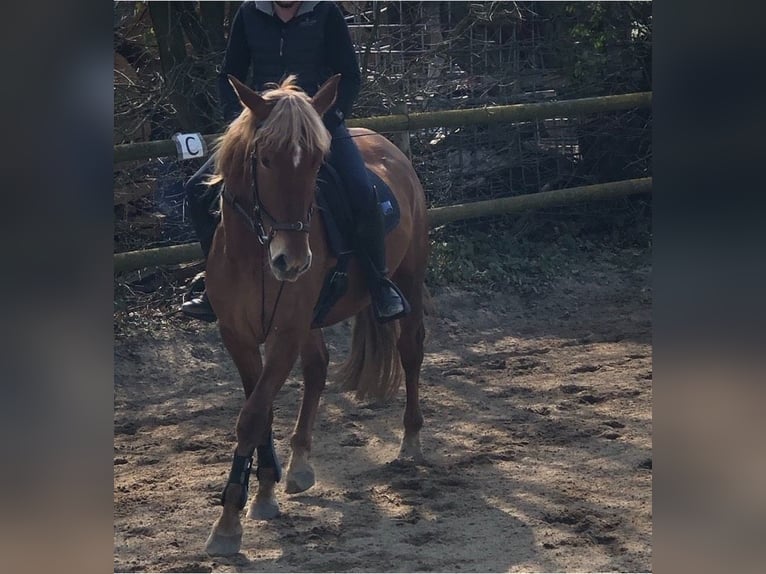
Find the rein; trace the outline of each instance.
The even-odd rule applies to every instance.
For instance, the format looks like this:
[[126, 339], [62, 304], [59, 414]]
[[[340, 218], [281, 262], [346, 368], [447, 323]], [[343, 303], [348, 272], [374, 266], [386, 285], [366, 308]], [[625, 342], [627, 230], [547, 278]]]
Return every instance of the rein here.
[[[251, 157], [252, 167], [252, 208], [249, 212], [239, 200], [228, 193], [225, 186], [222, 195], [223, 199], [241, 216], [249, 230], [255, 234], [262, 248], [262, 264], [270, 243], [278, 231], [290, 231], [310, 233], [310, 224], [314, 209], [313, 205], [309, 208], [305, 222], [301, 220], [292, 223], [278, 222], [268, 211], [262, 203], [256, 181], [257, 158], [253, 152]], [[279, 281], [281, 285], [267, 326], [265, 320], [265, 264], [261, 274], [262, 324], [262, 330], [265, 340], [270, 332], [284, 286], [284, 281]], [[264, 215], [270, 222], [269, 231], [267, 234], [264, 224]]]

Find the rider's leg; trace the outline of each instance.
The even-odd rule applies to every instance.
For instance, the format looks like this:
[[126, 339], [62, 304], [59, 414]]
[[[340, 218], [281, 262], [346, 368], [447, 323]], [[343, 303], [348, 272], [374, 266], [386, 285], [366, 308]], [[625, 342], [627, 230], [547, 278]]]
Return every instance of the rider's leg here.
[[[212, 156], [188, 181], [184, 187], [187, 200], [188, 211], [192, 225], [198, 237], [203, 254], [207, 258], [215, 231], [219, 220], [211, 214], [218, 198], [220, 190], [220, 186], [210, 186], [205, 183], [205, 179], [211, 174], [214, 168], [214, 160]], [[203, 288], [200, 295], [183, 303], [181, 309], [186, 315], [206, 321], [215, 321], [216, 317]]]
[[345, 126], [342, 124], [334, 131], [329, 160], [338, 172], [343, 180], [348, 193], [356, 225], [355, 237], [360, 251], [360, 258], [372, 299], [373, 308], [379, 321], [383, 322], [399, 318], [408, 312], [409, 306], [403, 296], [388, 278], [386, 262], [384, 217], [375, 190], [370, 183], [362, 156]]

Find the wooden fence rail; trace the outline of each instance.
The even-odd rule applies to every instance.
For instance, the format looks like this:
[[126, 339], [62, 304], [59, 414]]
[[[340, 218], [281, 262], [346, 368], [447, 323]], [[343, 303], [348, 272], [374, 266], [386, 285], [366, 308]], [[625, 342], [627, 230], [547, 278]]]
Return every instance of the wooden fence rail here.
[[[432, 227], [456, 221], [492, 215], [512, 213], [579, 202], [617, 198], [639, 193], [651, 193], [652, 177], [643, 178], [556, 190], [457, 205], [429, 209], [429, 219]], [[203, 255], [198, 242], [180, 245], [114, 254], [114, 273], [120, 273], [157, 265], [166, 265], [177, 264], [201, 259]]]
[[[652, 99], [652, 91], [625, 94], [548, 102], [485, 107], [481, 108], [417, 113], [350, 119], [346, 122], [349, 127], [365, 127], [378, 132], [396, 132], [441, 127], [454, 127], [501, 122], [516, 122], [538, 120], [550, 118], [650, 107]], [[154, 141], [114, 145], [114, 163], [159, 157], [173, 156], [177, 154], [176, 145], [173, 140]], [[203, 136], [209, 148], [220, 134], [212, 134]]]

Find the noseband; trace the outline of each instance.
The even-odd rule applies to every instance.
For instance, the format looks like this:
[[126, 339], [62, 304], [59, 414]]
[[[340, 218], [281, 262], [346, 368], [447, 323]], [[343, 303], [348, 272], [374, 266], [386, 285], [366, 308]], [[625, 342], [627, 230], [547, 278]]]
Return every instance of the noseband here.
[[[252, 208], [249, 212], [236, 198], [232, 196], [224, 189], [223, 198], [242, 216], [250, 230], [256, 234], [259, 242], [262, 246], [267, 246], [278, 231], [292, 231], [310, 233], [310, 224], [314, 209], [313, 205], [309, 208], [305, 221], [299, 221], [291, 223], [279, 222], [270, 214], [261, 201], [257, 185], [257, 159], [254, 152], [251, 157], [252, 167]], [[269, 230], [267, 234], [263, 220], [269, 220]]]

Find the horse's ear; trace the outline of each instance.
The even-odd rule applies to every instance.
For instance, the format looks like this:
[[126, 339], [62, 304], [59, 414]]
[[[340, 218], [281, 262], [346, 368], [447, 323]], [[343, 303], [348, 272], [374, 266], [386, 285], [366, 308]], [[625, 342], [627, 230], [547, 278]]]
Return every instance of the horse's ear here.
[[228, 79], [235, 91], [242, 104], [252, 111], [259, 120], [264, 120], [269, 114], [271, 107], [264, 99], [232, 75], [228, 75]]
[[338, 85], [341, 78], [341, 74], [336, 74], [330, 78], [321, 86], [312, 99], [313, 108], [322, 116], [334, 103], [336, 99]]

